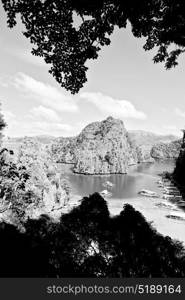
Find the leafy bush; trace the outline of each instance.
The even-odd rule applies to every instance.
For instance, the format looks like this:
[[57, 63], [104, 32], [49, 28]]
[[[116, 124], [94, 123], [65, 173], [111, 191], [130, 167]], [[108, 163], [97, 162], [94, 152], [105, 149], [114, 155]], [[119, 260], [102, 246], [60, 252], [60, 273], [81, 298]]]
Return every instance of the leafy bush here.
[[12, 217], [17, 224], [21, 224], [24, 220], [26, 209], [29, 204], [38, 202], [38, 198], [32, 189], [27, 183], [28, 183], [30, 176], [25, 166], [21, 164], [15, 164], [12, 157], [13, 156], [13, 152], [3, 148], [0, 152], [0, 192], [1, 204], [6, 208], [11, 209], [12, 213]]

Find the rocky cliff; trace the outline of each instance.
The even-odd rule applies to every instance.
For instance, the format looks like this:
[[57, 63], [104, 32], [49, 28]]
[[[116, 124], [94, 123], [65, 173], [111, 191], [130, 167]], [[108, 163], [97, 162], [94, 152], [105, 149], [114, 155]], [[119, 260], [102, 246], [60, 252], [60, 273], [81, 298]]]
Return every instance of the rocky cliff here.
[[[122, 173], [127, 173], [129, 165], [146, 162], [153, 162], [157, 159], [177, 158], [180, 150], [180, 141], [174, 141], [178, 138], [170, 134], [165, 136], [139, 130], [131, 131], [127, 132], [122, 121], [111, 117], [110, 117], [101, 122], [95, 122], [85, 127], [77, 137], [63, 137], [57, 138], [46, 136], [30, 137], [29, 140], [40, 145], [40, 150], [45, 151], [50, 153], [50, 159], [55, 163], [65, 163], [74, 165], [74, 172], [85, 174], [99, 174]], [[18, 155], [18, 149], [25, 139], [21, 138], [8, 138], [3, 145], [9, 149], [13, 149], [15, 154]]]
[[159, 159], [175, 158], [178, 157], [178, 154], [180, 150], [180, 141], [176, 141], [177, 137], [173, 135], [158, 135], [154, 133], [140, 130], [132, 130], [134, 131], [129, 131], [129, 135], [130, 139], [137, 149], [138, 158], [138, 162], [140, 163], [145, 162], [154, 162], [154, 159], [158, 158]]
[[101, 122], [97, 122], [87, 125], [77, 138], [76, 143], [74, 172], [86, 174], [98, 174], [123, 173], [127, 173], [129, 165], [136, 164], [137, 162], [137, 156], [136, 149], [132, 147], [126, 130], [122, 121], [111, 117], [108, 117], [107, 119]]
[[159, 135], [149, 132], [139, 130], [127, 132], [122, 121], [110, 117], [101, 122], [95, 122], [87, 126], [77, 137], [61, 138], [56, 139], [55, 142], [51, 143], [51, 151], [53, 159], [57, 162], [74, 164], [74, 172], [86, 174], [126, 173], [129, 165], [146, 162], [154, 162], [156, 158], [164, 159], [169, 158], [177, 158], [180, 147], [180, 141], [174, 142], [176, 137], [172, 135]]
[[176, 141], [168, 143], [160, 143], [153, 146], [151, 150], [151, 155], [153, 158], [162, 159], [174, 158], [178, 158], [180, 152], [182, 141], [183, 140], [180, 140]]

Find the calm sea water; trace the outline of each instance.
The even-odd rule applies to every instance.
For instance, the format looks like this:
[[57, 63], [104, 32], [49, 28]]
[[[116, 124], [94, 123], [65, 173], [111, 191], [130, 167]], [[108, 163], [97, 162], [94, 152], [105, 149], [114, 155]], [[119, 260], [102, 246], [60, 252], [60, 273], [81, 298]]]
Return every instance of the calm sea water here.
[[130, 167], [128, 174], [100, 175], [102, 176], [94, 175], [90, 175], [72, 174], [72, 165], [61, 165], [61, 171], [64, 172], [65, 177], [70, 181], [72, 188], [73, 192], [82, 196], [91, 194], [95, 192], [100, 192], [106, 189], [104, 186], [107, 180], [113, 183], [113, 188], [107, 190], [111, 191], [112, 195], [109, 199], [119, 198], [124, 199], [133, 198], [138, 196], [138, 192], [142, 189], [147, 189], [157, 191], [157, 187], [156, 182], [159, 178], [158, 179], [158, 175], [164, 171], [172, 172], [174, 168], [174, 161], [170, 160], [164, 161], [157, 161], [154, 163], [145, 163]]
[[[185, 212], [180, 209], [175, 205], [166, 200], [162, 199], [163, 191], [158, 187], [157, 182], [160, 178], [159, 174], [165, 171], [172, 172], [175, 165], [174, 161], [170, 160], [164, 161], [157, 161], [154, 163], [145, 163], [130, 167], [128, 174], [118, 175], [120, 174], [102, 176], [94, 175], [89, 175], [72, 174], [72, 165], [59, 164], [60, 171], [65, 178], [69, 180], [72, 188], [72, 193], [79, 196], [79, 198], [90, 195], [95, 192], [100, 192], [108, 188], [103, 185], [108, 181], [113, 182], [113, 187], [108, 189], [112, 195], [106, 198], [111, 215], [119, 214], [123, 208], [124, 204], [128, 203], [141, 212], [148, 221], [152, 222], [154, 227], [161, 233], [182, 241], [185, 245]], [[138, 192], [143, 189], [148, 189], [157, 192], [160, 197], [158, 198], [152, 198], [140, 196]], [[175, 215], [184, 218], [184, 220], [176, 220], [167, 218], [167, 215]]]

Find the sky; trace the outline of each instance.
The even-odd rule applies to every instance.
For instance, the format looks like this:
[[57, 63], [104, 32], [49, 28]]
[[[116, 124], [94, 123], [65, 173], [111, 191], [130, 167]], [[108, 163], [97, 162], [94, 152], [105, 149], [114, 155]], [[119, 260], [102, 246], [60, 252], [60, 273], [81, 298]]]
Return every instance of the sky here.
[[30, 42], [23, 36], [21, 23], [13, 29], [7, 28], [5, 14], [0, 3], [0, 95], [1, 109], [8, 125], [5, 131], [5, 135], [16, 137], [21, 136], [45, 135], [64, 136], [72, 136], [77, 134], [89, 123], [102, 120], [110, 116], [122, 119], [127, 130], [143, 130], [163, 134], [173, 134], [181, 136], [181, 129], [185, 127], [185, 87], [184, 83], [185, 73], [185, 55], [179, 59], [179, 65], [174, 69], [166, 71], [163, 64], [154, 64], [152, 59], [156, 51], [148, 52], [143, 51], [144, 39], [134, 39], [129, 26], [125, 29], [120, 30], [116, 28], [111, 38], [111, 45], [102, 49], [98, 59], [88, 63], [89, 69], [87, 75], [88, 81], [78, 94], [74, 96], [61, 87], [48, 72], [49, 68], [41, 58], [35, 57], [30, 54], [31, 46]]

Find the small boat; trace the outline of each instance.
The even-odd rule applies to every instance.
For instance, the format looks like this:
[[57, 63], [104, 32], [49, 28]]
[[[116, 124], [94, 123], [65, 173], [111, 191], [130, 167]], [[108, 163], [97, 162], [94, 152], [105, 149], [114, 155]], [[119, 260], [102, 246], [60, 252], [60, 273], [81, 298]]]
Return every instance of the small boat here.
[[107, 181], [103, 183], [103, 186], [108, 188], [112, 188], [114, 185], [112, 182], [108, 181]]
[[175, 195], [174, 198], [176, 200], [182, 200], [182, 196], [181, 195], [179, 196], [180, 195]]
[[170, 189], [177, 189], [176, 186], [175, 186], [171, 184], [172, 185], [164, 185], [165, 188]]
[[185, 221], [185, 215], [181, 213], [175, 213], [167, 215], [166, 216], [166, 217], [172, 219], [181, 221]]
[[175, 211], [179, 210], [176, 208], [176, 205], [169, 203], [168, 204], [165, 202], [159, 202], [161, 203], [156, 203], [155, 206], [162, 208], [171, 210]]
[[159, 186], [164, 186], [163, 182], [160, 180], [158, 180], [157, 183]]
[[144, 189], [140, 191], [137, 193], [143, 196], [157, 198], [159, 197], [157, 193], [149, 190]]
[[104, 190], [99, 193], [103, 196], [107, 196], [108, 197], [112, 196], [112, 195], [108, 190]]
[[171, 200], [169, 199], [174, 199], [176, 197], [173, 195], [165, 194], [164, 193], [162, 198], [164, 199]]
[[170, 191], [164, 190], [165, 194], [176, 196], [181, 196], [180, 192], [178, 192], [172, 191], [174, 192]]
[[171, 184], [171, 181], [169, 179], [163, 178], [163, 182], [166, 183]]
[[165, 190], [171, 191], [175, 191], [179, 192], [179, 190], [175, 187], [164, 187]]

